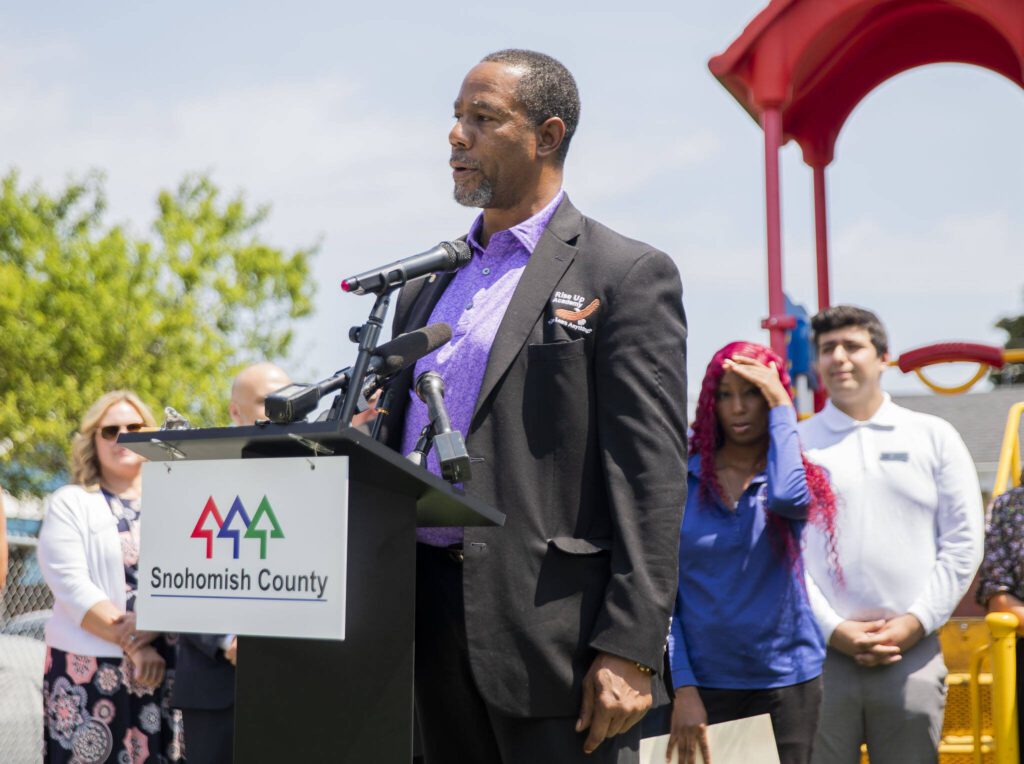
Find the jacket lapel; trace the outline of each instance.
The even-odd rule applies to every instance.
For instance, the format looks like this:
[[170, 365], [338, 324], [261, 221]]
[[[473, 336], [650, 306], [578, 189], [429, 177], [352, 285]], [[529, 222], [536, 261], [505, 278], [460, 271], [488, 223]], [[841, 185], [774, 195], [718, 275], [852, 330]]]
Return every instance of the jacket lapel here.
[[454, 277], [456, 272], [449, 273], [438, 273], [425, 279], [426, 283], [421, 287], [417, 294], [411, 297], [411, 304], [408, 316], [401, 324], [403, 334], [426, 326], [432, 312], [447, 286]]
[[476, 419], [481, 407], [522, 349], [533, 327], [543, 312], [556, 286], [572, 262], [577, 250], [576, 241], [581, 231], [583, 218], [566, 196], [554, 214], [536, 248], [530, 257], [506, 310], [493, 343], [471, 422]]

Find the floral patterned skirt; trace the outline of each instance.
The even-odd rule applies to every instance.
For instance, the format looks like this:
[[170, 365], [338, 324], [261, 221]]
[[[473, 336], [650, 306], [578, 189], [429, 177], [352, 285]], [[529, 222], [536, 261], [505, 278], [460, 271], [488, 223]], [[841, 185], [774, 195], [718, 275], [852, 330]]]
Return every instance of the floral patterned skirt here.
[[48, 764], [159, 764], [185, 761], [181, 712], [171, 709], [168, 704], [173, 681], [174, 649], [167, 639], [161, 637], [153, 644], [167, 663], [165, 681], [154, 692], [135, 681], [134, 667], [129, 659], [85, 656], [70, 653], [48, 646], [43, 684], [44, 706], [44, 761]]

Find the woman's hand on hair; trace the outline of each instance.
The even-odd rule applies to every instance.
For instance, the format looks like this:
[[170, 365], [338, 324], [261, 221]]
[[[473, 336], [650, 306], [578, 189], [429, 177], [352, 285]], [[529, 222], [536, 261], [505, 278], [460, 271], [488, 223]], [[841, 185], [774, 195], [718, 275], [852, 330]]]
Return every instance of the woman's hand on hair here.
[[726, 359], [723, 363], [724, 368], [756, 386], [772, 408], [782, 405], [792, 406], [792, 399], [781, 381], [778, 370], [774, 362], [766, 365], [752, 358], [741, 355], [737, 355], [730, 359]]

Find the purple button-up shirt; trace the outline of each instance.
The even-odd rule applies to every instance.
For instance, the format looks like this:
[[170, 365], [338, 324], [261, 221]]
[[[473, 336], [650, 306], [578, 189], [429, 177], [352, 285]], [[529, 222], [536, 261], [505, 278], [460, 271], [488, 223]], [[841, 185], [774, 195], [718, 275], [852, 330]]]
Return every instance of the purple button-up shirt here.
[[[452, 326], [453, 336], [449, 343], [416, 363], [414, 379], [429, 369], [437, 372], [444, 379], [446, 404], [454, 430], [467, 434], [480, 390], [494, 338], [527, 262], [563, 197], [560, 190], [549, 204], [535, 215], [512, 228], [493, 233], [485, 249], [478, 243], [484, 215], [479, 215], [470, 230], [468, 241], [473, 251], [473, 259], [455, 275], [433, 310], [428, 323], [443, 322]], [[402, 453], [408, 454], [413, 450], [421, 430], [428, 424], [427, 408], [411, 390], [403, 437]], [[462, 527], [417, 528], [417, 540], [434, 546], [448, 546], [463, 541]], [[431, 472], [440, 476], [440, 467], [436, 452], [430, 451], [427, 466]]]

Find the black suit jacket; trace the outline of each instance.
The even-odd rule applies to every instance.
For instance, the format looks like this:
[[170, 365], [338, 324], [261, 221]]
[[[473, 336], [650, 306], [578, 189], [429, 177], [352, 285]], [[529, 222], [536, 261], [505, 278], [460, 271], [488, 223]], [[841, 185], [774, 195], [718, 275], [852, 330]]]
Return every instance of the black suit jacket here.
[[235, 669], [225, 657], [220, 646], [223, 635], [180, 634], [176, 650], [175, 681], [173, 686], [171, 704], [176, 708], [203, 710], [227, 709], [235, 703]]
[[[503, 528], [466, 528], [463, 580], [465, 615], [470, 661], [477, 686], [490, 704], [513, 716], [571, 716], [579, 712], [582, 679], [598, 651], [606, 651], [660, 670], [677, 584], [678, 538], [686, 494], [686, 446], [685, 321], [679, 275], [670, 257], [581, 215], [565, 197], [527, 263], [494, 341], [467, 437], [468, 451], [476, 459], [466, 491], [499, 508], [508, 516]], [[448, 275], [426, 277], [406, 285], [398, 301], [394, 324], [395, 334], [423, 327], [450, 279]], [[412, 375], [411, 369], [395, 379], [391, 412], [382, 425], [385, 441], [399, 449]], [[659, 700], [664, 700], [662, 681], [653, 682]]]

